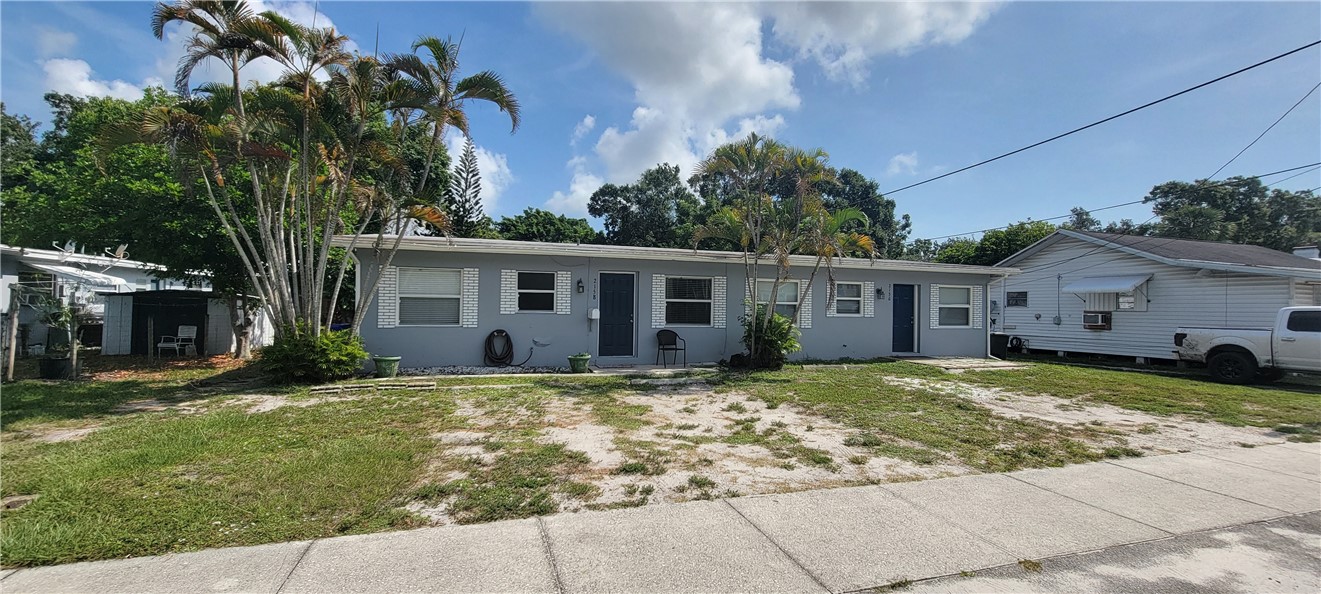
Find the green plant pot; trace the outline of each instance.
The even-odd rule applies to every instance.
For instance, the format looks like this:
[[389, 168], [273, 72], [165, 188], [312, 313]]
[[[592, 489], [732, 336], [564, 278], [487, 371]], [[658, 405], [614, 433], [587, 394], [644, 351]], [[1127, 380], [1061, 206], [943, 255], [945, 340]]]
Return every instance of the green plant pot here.
[[398, 374], [399, 366], [402, 357], [396, 356], [379, 356], [371, 358], [375, 365], [375, 376], [379, 378], [393, 378]]
[[590, 355], [584, 356], [575, 355], [568, 357], [571, 373], [588, 373], [588, 366], [590, 359]]

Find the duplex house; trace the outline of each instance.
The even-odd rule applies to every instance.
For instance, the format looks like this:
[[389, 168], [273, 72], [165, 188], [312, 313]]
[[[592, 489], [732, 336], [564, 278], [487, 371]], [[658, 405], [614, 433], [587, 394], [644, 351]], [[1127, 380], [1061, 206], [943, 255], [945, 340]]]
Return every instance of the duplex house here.
[[[402, 356], [402, 366], [483, 365], [487, 336], [503, 329], [514, 342], [516, 363], [563, 366], [568, 355], [587, 351], [600, 366], [653, 364], [657, 356], [657, 331], [670, 328], [685, 340], [688, 362], [714, 362], [743, 351], [740, 317], [748, 311], [749, 291], [742, 253], [734, 252], [408, 236], [388, 267], [383, 268], [386, 248], [355, 247], [357, 294], [367, 290], [379, 274], [381, 280], [360, 332], [373, 355]], [[752, 289], [758, 300], [797, 320], [803, 349], [796, 358], [835, 359], [901, 355], [986, 357], [989, 337], [985, 314], [987, 287], [991, 279], [1015, 273], [1013, 269], [904, 261], [853, 259], [836, 260], [837, 298], [830, 302], [824, 267], [809, 287], [813, 256], [792, 257], [792, 278], [772, 296], [773, 265], [760, 266], [762, 282]], [[334, 245], [347, 248], [351, 237], [338, 236]], [[393, 246], [394, 237], [386, 237], [380, 245]]]
[[[1104, 354], [1147, 359], [1172, 359], [1174, 330], [1180, 326], [1271, 327], [1280, 307], [1321, 304], [1321, 260], [1250, 245], [1065, 230], [1060, 230], [997, 264], [1022, 272], [992, 281], [989, 318], [994, 331], [1011, 335], [1011, 343], [1035, 350]], [[1314, 248], [1300, 248], [1300, 253], [1316, 256]]]

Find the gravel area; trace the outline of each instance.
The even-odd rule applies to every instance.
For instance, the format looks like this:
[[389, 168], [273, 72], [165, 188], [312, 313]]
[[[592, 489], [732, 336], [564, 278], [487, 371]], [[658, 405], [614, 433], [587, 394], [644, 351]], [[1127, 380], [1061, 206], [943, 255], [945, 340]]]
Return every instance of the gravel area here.
[[498, 367], [476, 366], [438, 366], [434, 367], [401, 368], [398, 374], [402, 376], [467, 375], [506, 374], [550, 374], [569, 373], [569, 367], [520, 367], [514, 366]]

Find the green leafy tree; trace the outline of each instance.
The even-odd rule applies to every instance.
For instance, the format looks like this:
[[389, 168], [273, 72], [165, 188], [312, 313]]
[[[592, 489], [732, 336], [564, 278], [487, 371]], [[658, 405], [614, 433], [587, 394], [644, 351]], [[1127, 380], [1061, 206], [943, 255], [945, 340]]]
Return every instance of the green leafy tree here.
[[825, 207], [830, 210], [856, 209], [866, 215], [866, 224], [854, 223], [848, 230], [862, 233], [872, 238], [876, 251], [880, 257], [895, 259], [902, 257], [905, 252], [905, 243], [911, 230], [911, 220], [908, 214], [896, 216], [896, 201], [884, 197], [880, 192], [878, 183], [851, 169], [843, 168], [834, 175], [835, 183], [822, 184], [821, 190]]
[[685, 185], [679, 176], [679, 166], [663, 164], [643, 172], [637, 183], [626, 185], [606, 184], [593, 193], [589, 201], [588, 210], [592, 216], [604, 218], [605, 240], [608, 244], [653, 247], [688, 247], [700, 213], [700, 201]]
[[40, 149], [35, 134], [38, 125], [25, 115], [14, 115], [5, 110], [4, 104], [0, 102], [0, 178], [5, 186], [22, 183], [27, 171], [33, 166]]
[[449, 212], [454, 236], [462, 237], [495, 237], [492, 220], [484, 213], [480, 198], [481, 188], [481, 181], [474, 144], [468, 137], [458, 163], [450, 176], [445, 206]]
[[1297, 192], [1267, 188], [1259, 179], [1237, 177], [1218, 182], [1200, 180], [1193, 182], [1170, 182], [1156, 186], [1145, 198], [1160, 220], [1150, 232], [1158, 236], [1217, 241], [1257, 245], [1285, 251], [1294, 246], [1315, 241], [1321, 234], [1321, 198], [1309, 191]]
[[1082, 231], [1099, 231], [1102, 227], [1101, 221], [1096, 218], [1087, 210], [1081, 207], [1075, 207], [1071, 209], [1069, 219], [1064, 223], [1060, 225], [1061, 228]]
[[978, 241], [971, 238], [952, 238], [938, 244], [933, 260], [937, 262], [955, 264], [972, 264], [976, 259], [976, 253], [978, 245]]
[[543, 210], [529, 207], [520, 214], [512, 217], [504, 217], [496, 224], [496, 228], [502, 238], [509, 240], [562, 243], [600, 243], [599, 233], [584, 219], [571, 218]]

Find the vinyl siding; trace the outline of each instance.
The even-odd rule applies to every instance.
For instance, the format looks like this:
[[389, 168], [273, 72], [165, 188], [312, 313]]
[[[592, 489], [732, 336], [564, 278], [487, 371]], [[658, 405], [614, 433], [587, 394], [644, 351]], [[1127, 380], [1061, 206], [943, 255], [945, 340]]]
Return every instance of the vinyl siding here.
[[[1279, 309], [1298, 299], [1298, 291], [1289, 278], [1231, 273], [1203, 273], [1197, 269], [1171, 266], [1068, 238], [1016, 264], [1024, 273], [992, 282], [990, 299], [996, 302], [994, 330], [1022, 338], [1034, 349], [1171, 359], [1173, 334], [1178, 326], [1270, 327]], [[1086, 277], [1150, 274], [1151, 278], [1146, 284], [1148, 311], [1114, 310], [1111, 330], [1089, 330], [1082, 328], [1083, 299], [1071, 293], [1062, 293], [1057, 288]], [[1006, 291], [1028, 291], [1028, 307], [1004, 307]], [[1062, 324], [1052, 323], [1058, 311]]]
[[1321, 305], [1321, 280], [1314, 282], [1309, 282], [1298, 279], [1293, 279], [1291, 306], [1310, 306]]

